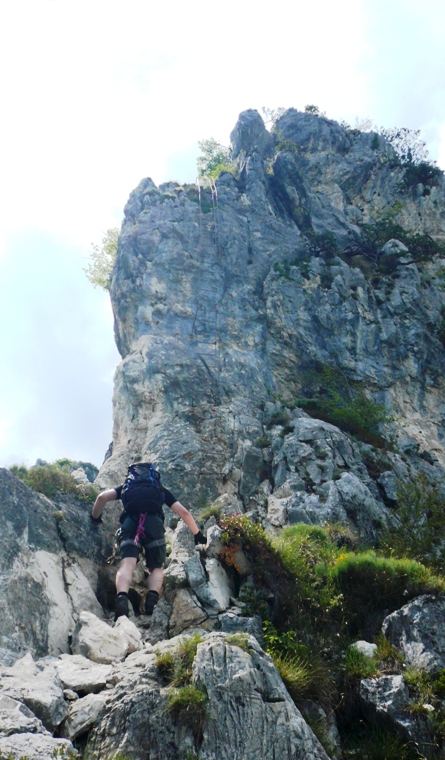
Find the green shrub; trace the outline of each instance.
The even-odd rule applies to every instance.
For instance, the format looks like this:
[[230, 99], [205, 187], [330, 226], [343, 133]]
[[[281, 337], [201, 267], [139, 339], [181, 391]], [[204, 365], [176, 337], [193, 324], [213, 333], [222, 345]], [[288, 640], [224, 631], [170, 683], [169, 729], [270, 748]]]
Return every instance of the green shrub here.
[[369, 634], [369, 628], [379, 628], [384, 612], [397, 610], [416, 596], [427, 593], [438, 593], [445, 590], [445, 583], [443, 579], [437, 578], [423, 565], [413, 560], [382, 557], [371, 551], [339, 555], [334, 565], [329, 567], [330, 581], [336, 583], [343, 596], [343, 608], [347, 618], [351, 635], [360, 632]]
[[207, 697], [205, 693], [195, 685], [187, 685], [170, 692], [168, 698], [167, 709], [177, 722], [187, 728], [191, 729], [195, 737], [199, 736], [202, 732], [208, 714], [207, 705]]
[[84, 500], [89, 501], [94, 501], [99, 491], [91, 484], [79, 486], [71, 475], [71, 471], [69, 465], [60, 466], [57, 462], [52, 464], [37, 465], [28, 469], [23, 466], [19, 466], [15, 465], [10, 468], [11, 473], [21, 480], [30, 488], [45, 495], [50, 498], [54, 497], [59, 493], [71, 493]]
[[303, 396], [296, 398], [296, 404], [312, 416], [335, 425], [346, 432], [355, 435], [362, 440], [383, 447], [385, 443], [380, 434], [380, 426], [392, 420], [384, 404], [380, 404], [367, 397], [359, 383], [350, 383], [344, 375], [334, 368], [327, 365], [320, 365], [315, 368], [302, 373], [301, 378]]
[[222, 171], [228, 171], [235, 174], [235, 167], [231, 160], [231, 152], [230, 148], [224, 146], [213, 138], [209, 138], [198, 142], [199, 147], [202, 153], [197, 160], [197, 165], [199, 176], [215, 181]]
[[399, 760], [419, 760], [419, 755], [413, 743], [406, 742], [397, 734], [373, 724], [368, 724], [362, 720], [350, 726], [342, 748], [345, 760]]
[[282, 410], [274, 411], [267, 421], [267, 428], [271, 428], [276, 425], [280, 425], [284, 426], [289, 424], [291, 420], [290, 415], [286, 412]]
[[169, 682], [174, 681], [176, 662], [173, 656], [172, 652], [169, 651], [164, 653], [157, 653], [157, 657], [155, 665], [160, 676]]
[[398, 557], [406, 556], [428, 564], [443, 572], [445, 568], [445, 547], [444, 543], [445, 527], [445, 499], [441, 490], [437, 485], [431, 484], [424, 475], [420, 474], [409, 481], [397, 483], [397, 508], [395, 512], [396, 522], [386, 527], [380, 538], [380, 546], [383, 551], [390, 552]]
[[382, 255], [381, 248], [391, 239], [396, 239], [403, 243], [408, 249], [414, 262], [430, 261], [435, 255], [445, 255], [445, 244], [434, 240], [431, 236], [425, 233], [411, 233], [395, 222], [391, 214], [382, 218], [360, 226], [360, 234], [354, 231], [349, 232], [349, 243], [343, 250], [342, 255], [347, 261], [353, 257], [362, 256], [372, 264], [372, 270], [387, 273], [391, 272], [399, 263], [400, 253], [395, 251], [394, 256]]

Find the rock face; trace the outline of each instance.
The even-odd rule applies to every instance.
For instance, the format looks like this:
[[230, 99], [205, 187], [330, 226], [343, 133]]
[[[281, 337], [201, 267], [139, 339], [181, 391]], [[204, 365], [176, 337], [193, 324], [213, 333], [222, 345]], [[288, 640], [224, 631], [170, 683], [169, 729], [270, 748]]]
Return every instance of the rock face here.
[[[231, 136], [238, 174], [222, 173], [213, 190], [167, 183], [159, 187], [144, 178], [127, 202], [111, 286], [117, 344], [123, 358], [115, 379], [113, 448], [100, 472], [98, 482], [106, 487], [120, 483], [132, 458], [153, 459], [160, 466], [165, 484], [194, 510], [199, 500], [220, 498], [224, 511], [252, 511], [273, 530], [296, 521], [348, 520], [369, 539], [386, 518], [394, 493], [393, 475], [428, 470], [441, 478], [443, 473], [434, 456], [444, 463], [443, 430], [444, 351], [440, 338], [441, 310], [445, 304], [438, 261], [419, 268], [411, 254], [392, 242], [382, 255], [402, 257], [390, 273], [373, 277], [339, 256], [315, 256], [308, 247], [315, 234], [332, 233], [340, 247], [346, 245], [350, 231], [360, 236], [361, 225], [386, 214], [412, 232], [427, 233], [442, 241], [445, 236], [443, 177], [438, 176], [424, 194], [415, 192], [404, 181], [406, 169], [396, 163], [393, 148], [380, 137], [348, 131], [333, 121], [290, 109], [280, 118], [272, 135], [254, 110], [243, 113]], [[335, 366], [350, 383], [359, 383], [375, 401], [386, 403], [394, 418], [391, 429], [404, 447], [404, 460], [390, 457], [378, 473], [367, 473], [362, 451], [337, 429], [290, 408], [299, 396], [304, 372], [319, 365]], [[417, 456], [425, 449], [433, 452], [428, 463]], [[284, 410], [287, 419], [274, 423], [274, 413]]]
[[[153, 654], [140, 661], [140, 667], [118, 684], [109, 698], [106, 715], [96, 725], [89, 737], [90, 745], [96, 752], [98, 760], [108, 758], [119, 751], [123, 754], [130, 753], [134, 760], [145, 758], [149, 752], [151, 760], [174, 760], [179, 756], [199, 752], [199, 757], [205, 760], [228, 757], [238, 760], [244, 758], [289, 760], [301, 756], [309, 760], [328, 760], [326, 754], [288, 695], [271, 660], [261, 649], [253, 637], [249, 637], [249, 653], [230, 643], [225, 634], [207, 634], [198, 648], [193, 667], [192, 682], [207, 694], [211, 708], [202, 725], [202, 737], [198, 736], [183, 723], [179, 732], [174, 718], [167, 708], [168, 689], [160, 685]], [[178, 644], [178, 638], [162, 644], [162, 652], [174, 651]]]
[[30, 650], [36, 657], [69, 652], [69, 637], [72, 633], [81, 610], [87, 610], [102, 617], [103, 612], [96, 596], [99, 569], [108, 553], [107, 531], [100, 532], [91, 528], [89, 517], [91, 505], [76, 499], [53, 502], [42, 495], [34, 492], [14, 477], [6, 470], [0, 469], [0, 521], [2, 528], [0, 539], [0, 662], [9, 665]]

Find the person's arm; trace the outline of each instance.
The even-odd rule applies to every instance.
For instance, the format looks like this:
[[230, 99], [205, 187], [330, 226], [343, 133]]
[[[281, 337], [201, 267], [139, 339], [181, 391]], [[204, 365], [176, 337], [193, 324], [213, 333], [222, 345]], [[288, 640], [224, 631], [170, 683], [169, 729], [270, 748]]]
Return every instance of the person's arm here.
[[96, 520], [98, 520], [101, 514], [102, 510], [107, 502], [117, 500], [117, 493], [115, 489], [110, 489], [102, 492], [98, 495], [95, 502], [91, 513], [91, 517]]
[[178, 501], [175, 501], [171, 506], [172, 511], [176, 513], [185, 523], [192, 533], [195, 538], [202, 539], [197, 541], [195, 539], [195, 544], [197, 543], [206, 544], [206, 539], [200, 531], [191, 513]]

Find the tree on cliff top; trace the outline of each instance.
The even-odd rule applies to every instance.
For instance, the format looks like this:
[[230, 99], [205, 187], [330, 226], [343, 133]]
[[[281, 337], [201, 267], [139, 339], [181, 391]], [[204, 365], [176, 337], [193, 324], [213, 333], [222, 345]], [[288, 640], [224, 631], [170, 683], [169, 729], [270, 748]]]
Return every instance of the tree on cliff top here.
[[98, 286], [107, 291], [109, 290], [110, 282], [110, 278], [116, 254], [119, 232], [119, 228], [111, 228], [106, 231], [100, 245], [92, 243], [92, 251], [90, 254], [90, 260], [86, 268], [83, 269], [88, 280], [92, 283], [94, 287]]
[[202, 153], [197, 160], [197, 165], [199, 177], [206, 178], [213, 180], [217, 179], [221, 171], [233, 171], [233, 166], [231, 162], [231, 152], [230, 148], [224, 146], [213, 138], [209, 138], [197, 142]]

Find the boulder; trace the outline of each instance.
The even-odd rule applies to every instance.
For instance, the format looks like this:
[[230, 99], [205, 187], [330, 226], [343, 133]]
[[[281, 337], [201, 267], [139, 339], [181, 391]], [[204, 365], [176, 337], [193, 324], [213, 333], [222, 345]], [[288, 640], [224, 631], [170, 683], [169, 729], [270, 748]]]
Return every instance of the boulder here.
[[54, 731], [66, 716], [67, 712], [62, 686], [56, 668], [49, 666], [33, 675], [26, 675], [22, 672], [18, 675], [5, 675], [0, 678], [0, 685], [2, 696], [7, 696], [25, 704], [42, 722], [47, 730]]
[[390, 723], [405, 740], [413, 741], [419, 751], [428, 758], [433, 757], [435, 745], [432, 735], [429, 731], [426, 720], [420, 716], [413, 715], [408, 709], [411, 698], [406, 684], [402, 675], [391, 675], [362, 680], [360, 686], [360, 697], [366, 713], [370, 719], [379, 721], [384, 726]]
[[107, 701], [107, 696], [104, 692], [100, 694], [90, 694], [74, 702], [69, 706], [68, 715], [62, 727], [61, 735], [73, 740], [87, 732], [90, 728], [97, 720]]
[[199, 645], [193, 666], [193, 682], [204, 690], [210, 699], [211, 708], [200, 749], [200, 759], [207, 760], [220, 757], [273, 759], [288, 760], [299, 757], [309, 760], [329, 760], [327, 755], [289, 696], [270, 657], [263, 652], [255, 639], [249, 636], [249, 652], [229, 644], [222, 634], [209, 634], [205, 642]]
[[30, 709], [20, 702], [2, 694], [0, 697], [0, 736], [9, 736], [13, 734], [26, 733], [40, 733], [49, 735], [40, 720], [37, 719]]
[[376, 653], [378, 648], [377, 644], [372, 643], [365, 641], [361, 640], [353, 643], [351, 647], [355, 649], [366, 657], [370, 659], [374, 657]]
[[176, 593], [173, 603], [172, 612], [169, 623], [170, 634], [176, 636], [188, 628], [197, 626], [207, 619], [207, 614], [201, 606], [195, 596], [187, 589], [179, 589]]
[[424, 668], [427, 672], [434, 674], [445, 668], [445, 630], [443, 624], [445, 613], [445, 598], [437, 599], [428, 595], [423, 595], [410, 602], [400, 609], [387, 616], [383, 623], [382, 630], [387, 639], [400, 650], [404, 657], [405, 664], [417, 668]]
[[106, 687], [107, 682], [111, 677], [113, 670], [112, 665], [101, 664], [97, 664], [91, 660], [81, 655], [65, 655], [60, 656], [59, 660], [56, 661], [55, 666], [58, 672], [60, 680], [64, 688], [75, 692], [88, 693], [100, 691]]
[[47, 735], [27, 733], [22, 733], [6, 737], [0, 737], [0, 752], [10, 760], [45, 760], [56, 757], [66, 757], [75, 758], [79, 755], [69, 740], [65, 739], [56, 739], [51, 736]]
[[[301, 758], [308, 760], [329, 760], [327, 755], [291, 700], [269, 656], [263, 652], [253, 637], [248, 638], [249, 652], [226, 642], [226, 634], [204, 634], [204, 642], [199, 644], [193, 667], [192, 682], [208, 695], [210, 708], [203, 724], [202, 739], [199, 727], [195, 730], [171, 714], [166, 707], [170, 687], [161, 686], [154, 662], [133, 672], [109, 694], [107, 709], [93, 726], [89, 735], [89, 746], [98, 760], [105, 760], [118, 754], [131, 756], [135, 760], [169, 760], [196, 755], [196, 737], [200, 740], [199, 757], [203, 760], [215, 760], [219, 758], [252, 758], [290, 760]], [[160, 653], [174, 650], [184, 637], [178, 637], [158, 645]], [[131, 658], [142, 656], [138, 653]]]
[[110, 663], [123, 660], [129, 653], [134, 651], [141, 646], [141, 634], [133, 623], [125, 617], [119, 618], [114, 628], [98, 618], [93, 614], [88, 612], [82, 612], [73, 635], [72, 649], [75, 654], [80, 654], [96, 663]]

